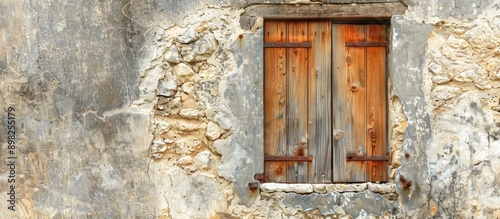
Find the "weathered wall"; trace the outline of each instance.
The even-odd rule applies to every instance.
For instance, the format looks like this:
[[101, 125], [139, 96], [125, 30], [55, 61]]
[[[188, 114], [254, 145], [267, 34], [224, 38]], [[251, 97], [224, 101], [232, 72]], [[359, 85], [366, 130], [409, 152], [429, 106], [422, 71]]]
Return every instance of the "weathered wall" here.
[[[495, 167], [500, 164], [500, 41], [499, 0], [463, 1], [430, 0], [420, 1], [406, 0], [402, 2], [409, 7], [406, 13], [392, 18], [391, 27], [389, 127], [390, 147], [393, 157], [391, 175], [395, 184], [314, 185], [263, 184], [258, 190], [250, 190], [247, 183], [254, 182], [253, 174], [262, 172], [263, 125], [262, 86], [262, 19], [258, 17], [241, 17], [247, 6], [265, 1], [243, 0], [226, 1], [196, 0], [78, 2], [56, 1], [4, 1], [0, 2], [0, 88], [2, 160], [7, 160], [7, 107], [14, 107], [16, 115], [16, 212], [8, 210], [9, 202], [0, 201], [0, 212], [7, 218], [153, 218], [303, 218], [324, 217], [353, 218], [366, 216], [387, 217], [428, 217], [493, 218], [500, 217], [499, 171]], [[286, 1], [266, 1], [267, 4], [306, 4], [400, 2], [395, 0], [360, 0]], [[2, 201], [7, 198], [10, 165], [0, 165]]]

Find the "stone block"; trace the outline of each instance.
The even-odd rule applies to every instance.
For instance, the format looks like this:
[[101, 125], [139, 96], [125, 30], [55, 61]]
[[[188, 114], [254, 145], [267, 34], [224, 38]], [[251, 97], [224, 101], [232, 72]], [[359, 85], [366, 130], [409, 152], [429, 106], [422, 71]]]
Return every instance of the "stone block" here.
[[193, 42], [198, 39], [196, 32], [193, 28], [188, 28], [183, 34], [177, 37], [177, 41], [181, 43], [186, 44]]
[[214, 53], [218, 46], [218, 43], [213, 34], [207, 34], [198, 40], [194, 42], [187, 45], [185, 43], [182, 47], [182, 51], [181, 52], [183, 59], [187, 62], [198, 62], [206, 60]]
[[166, 81], [164, 80], [160, 80], [157, 87], [158, 93], [158, 95], [168, 97], [174, 95], [177, 89], [177, 84], [176, 80], [170, 80]]
[[181, 58], [180, 52], [176, 44], [172, 44], [166, 52], [164, 56], [165, 61], [166, 61], [172, 64], [177, 64], [181, 62], [182, 60], [182, 56]]
[[175, 65], [173, 68], [173, 72], [174, 76], [176, 76], [178, 85], [182, 85], [184, 83], [188, 81], [196, 74], [192, 68], [188, 65], [184, 63], [182, 63]]

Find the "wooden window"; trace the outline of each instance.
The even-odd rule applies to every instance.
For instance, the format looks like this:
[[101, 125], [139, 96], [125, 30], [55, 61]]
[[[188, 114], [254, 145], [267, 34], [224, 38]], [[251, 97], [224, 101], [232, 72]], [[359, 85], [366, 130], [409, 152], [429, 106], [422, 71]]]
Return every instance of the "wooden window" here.
[[386, 125], [386, 25], [339, 25], [327, 20], [322, 21], [265, 21], [264, 52], [265, 62], [264, 79], [265, 93], [264, 102], [265, 178], [265, 182], [285, 182], [290, 183], [307, 182], [311, 183], [387, 181]]

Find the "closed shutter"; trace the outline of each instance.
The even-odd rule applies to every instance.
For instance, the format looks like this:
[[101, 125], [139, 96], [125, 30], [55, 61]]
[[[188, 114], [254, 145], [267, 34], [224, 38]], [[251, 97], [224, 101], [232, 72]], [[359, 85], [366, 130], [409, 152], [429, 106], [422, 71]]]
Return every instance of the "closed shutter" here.
[[331, 182], [331, 136], [326, 130], [331, 130], [331, 66], [330, 62], [331, 52], [331, 21], [308, 22], [304, 21], [266, 21], [265, 26], [265, 80], [265, 116], [265, 180], [269, 182]]
[[386, 132], [386, 33], [386, 27], [382, 25], [333, 25], [333, 44], [336, 49], [332, 56], [333, 68], [333, 93], [332, 97], [333, 105], [333, 136], [337, 136], [333, 146], [334, 160], [333, 165], [334, 171], [334, 182], [351, 182], [386, 181], [387, 177]]
[[[346, 157], [356, 154], [354, 158], [358, 160], [362, 156], [381, 154], [385, 153], [385, 47], [346, 47], [345, 42], [385, 42], [385, 27], [347, 26], [332, 25], [330, 21], [266, 21], [264, 27], [265, 34], [264, 39], [265, 76], [264, 80], [265, 92], [264, 100], [265, 178], [265, 182], [282, 182], [293, 183], [302, 182], [319, 183], [365, 181], [384, 181], [386, 165], [384, 161], [351, 161]], [[376, 69], [375, 76], [367, 76], [366, 68]], [[367, 169], [376, 171], [375, 178]], [[384, 152], [378, 149], [384, 145]]]

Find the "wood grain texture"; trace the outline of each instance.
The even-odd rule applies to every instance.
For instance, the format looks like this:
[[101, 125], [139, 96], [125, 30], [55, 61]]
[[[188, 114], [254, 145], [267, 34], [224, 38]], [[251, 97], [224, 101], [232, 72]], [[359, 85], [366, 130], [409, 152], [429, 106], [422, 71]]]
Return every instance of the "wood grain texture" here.
[[[346, 135], [352, 138], [352, 145], [346, 145], [346, 153], [351, 154], [364, 155], [366, 152], [366, 122], [365, 118], [366, 106], [366, 48], [354, 47], [347, 48], [347, 56], [350, 57], [350, 63], [347, 67], [347, 86], [350, 87], [346, 101], [347, 111], [351, 113], [351, 127], [352, 125], [351, 135]], [[356, 182], [360, 182], [365, 181], [365, 176], [364, 174], [366, 166], [366, 162], [349, 162], [346, 166], [347, 178], [349, 181]], [[347, 31], [361, 32], [364, 28], [356, 26], [358, 28], [353, 28]]]
[[[288, 156], [303, 156], [307, 154], [308, 138], [307, 134], [308, 98], [308, 53], [309, 49], [305, 48], [287, 48], [287, 83], [288, 87], [287, 92], [287, 128]], [[287, 42], [308, 42], [308, 22], [300, 21], [288, 22], [287, 27]], [[303, 162], [288, 162], [287, 175], [287, 182], [307, 182], [308, 178], [308, 164]]]
[[[386, 113], [386, 54], [385, 47], [369, 47], [367, 50], [367, 67], [368, 71], [367, 78], [366, 117], [367, 124], [366, 153], [369, 156], [385, 155], [387, 146], [386, 141], [387, 132]], [[377, 181], [387, 181], [387, 162], [383, 161], [368, 161], [367, 163], [366, 180], [374, 182]], [[386, 40], [386, 30], [385, 26], [379, 25], [369, 25], [367, 28], [367, 42], [382, 42]]]
[[[283, 48], [265, 48], [264, 55], [265, 59], [264, 80], [265, 91], [264, 100], [264, 142], [265, 146], [264, 153], [265, 156], [282, 156], [287, 155], [286, 128], [286, 93], [287, 89], [286, 78], [286, 61], [285, 56], [286, 50]], [[264, 42], [284, 42], [286, 39], [286, 23], [282, 21], [270, 21], [265, 23], [264, 32], [265, 30]], [[265, 182], [286, 182], [286, 177], [287, 167], [286, 162], [265, 162]]]
[[366, 37], [366, 31], [364, 26], [360, 25], [334, 25], [332, 31], [334, 35], [333, 37], [334, 49], [332, 58], [332, 62], [334, 67], [333, 74], [333, 93], [332, 97], [333, 105], [333, 124], [332, 135], [336, 139], [334, 142], [334, 156], [333, 160], [334, 178], [334, 182], [359, 182], [365, 180], [365, 162], [346, 162], [345, 157], [350, 153], [355, 153], [361, 155], [365, 154], [365, 129], [366, 123], [364, 120], [365, 116], [366, 65], [365, 61], [366, 49], [357, 47], [345, 47], [345, 42], [352, 42], [365, 41]]
[[265, 156], [312, 156], [312, 162], [281, 161], [265, 161], [265, 181], [270, 182], [286, 182], [290, 183], [307, 182], [315, 183], [381, 181], [387, 181], [387, 161], [346, 161], [347, 155], [372, 156], [385, 155], [387, 142], [386, 105], [386, 48], [382, 46], [346, 46], [346, 42], [386, 42], [386, 27], [382, 25], [331, 25], [331, 21], [265, 21], [265, 42], [311, 42], [311, 48], [265, 48]]
[[309, 55], [309, 73], [308, 77], [309, 82], [308, 95], [309, 103], [308, 122], [308, 153], [313, 156], [313, 160], [309, 177], [309, 182], [314, 183], [327, 183], [332, 182], [332, 151], [331, 136], [329, 132], [331, 129], [331, 40], [331, 21], [318, 21], [309, 23], [309, 40], [313, 43]]

